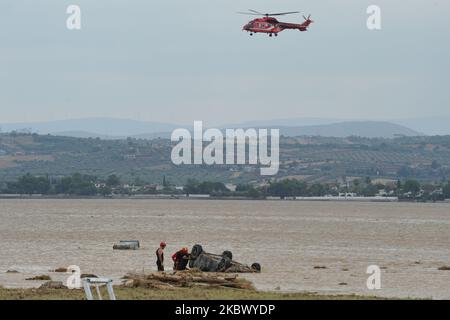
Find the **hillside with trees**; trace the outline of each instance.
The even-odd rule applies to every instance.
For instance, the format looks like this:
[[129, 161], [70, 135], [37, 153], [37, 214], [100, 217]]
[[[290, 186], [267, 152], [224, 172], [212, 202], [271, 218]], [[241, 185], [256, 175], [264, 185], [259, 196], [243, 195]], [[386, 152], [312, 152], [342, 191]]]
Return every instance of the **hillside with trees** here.
[[[422, 183], [447, 181], [450, 177], [450, 136], [418, 137], [402, 137], [391, 139], [350, 137], [346, 138], [305, 137], [282, 137], [280, 143], [280, 169], [278, 175], [273, 177], [261, 177], [258, 166], [240, 165], [188, 165], [176, 166], [171, 163], [170, 157], [172, 146], [171, 141], [164, 139], [146, 140], [142, 139], [106, 140], [90, 138], [78, 138], [31, 134], [14, 133], [0, 134], [0, 184], [17, 181], [20, 177], [26, 180], [34, 176], [45, 177], [50, 180], [57, 180], [78, 173], [84, 177], [91, 176], [104, 180], [114, 174], [126, 183], [162, 183], [164, 177], [172, 184], [184, 185], [190, 179], [239, 184], [251, 183], [256, 184], [265, 182], [269, 178], [273, 180], [294, 179], [310, 184], [345, 183], [358, 179], [362, 180], [368, 177], [373, 180], [397, 182], [414, 179]], [[76, 177], [72, 177], [74, 188], [81, 188], [82, 182]], [[46, 181], [39, 180], [40, 189], [45, 190], [48, 186]], [[66, 181], [60, 187], [65, 188], [70, 184]], [[32, 176], [23, 178], [28, 173]]]

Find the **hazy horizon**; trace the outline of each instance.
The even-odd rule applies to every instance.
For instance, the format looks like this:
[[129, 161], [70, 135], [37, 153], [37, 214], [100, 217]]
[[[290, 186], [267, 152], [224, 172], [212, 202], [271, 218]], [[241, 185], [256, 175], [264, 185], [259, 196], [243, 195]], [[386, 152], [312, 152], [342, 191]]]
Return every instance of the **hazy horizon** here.
[[[213, 126], [240, 122], [298, 118], [326, 118], [382, 121], [396, 119], [450, 116], [450, 92], [447, 87], [447, 73], [450, 69], [450, 44], [444, 40], [450, 36], [450, 2], [442, 0], [427, 2], [417, 0], [401, 3], [384, 0], [372, 1], [304, 1], [300, 4], [292, 0], [280, 2], [254, 0], [235, 3], [223, 0], [212, 2], [204, 0], [191, 2], [151, 3], [142, 0], [131, 3], [119, 0], [103, 1], [60, 1], [42, 0], [38, 7], [30, 0], [18, 1], [6, 0], [0, 3], [0, 85], [3, 89], [0, 98], [1, 123], [23, 123], [85, 118], [120, 118], [185, 125], [200, 119]], [[249, 8], [270, 12], [298, 10], [305, 14], [311, 13], [314, 21], [309, 32], [283, 31], [277, 39], [261, 35], [250, 37], [240, 28], [254, 17], [235, 14]], [[369, 31], [366, 27], [366, 9], [369, 4], [378, 4], [382, 11], [382, 31]], [[77, 31], [66, 30], [66, 9], [69, 4], [78, 4], [82, 11], [82, 29]], [[280, 17], [282, 21], [297, 22], [303, 19], [300, 15]]]
[[[423, 118], [385, 119], [382, 120], [362, 119], [316, 118], [292, 118], [264, 120], [240, 121], [233, 123], [222, 123], [218, 126], [214, 126], [207, 122], [203, 122], [203, 128], [219, 127], [220, 129], [231, 128], [278, 128], [286, 135], [309, 135], [313, 134], [322, 135], [340, 136], [345, 132], [349, 135], [371, 136], [376, 132], [382, 136], [389, 136], [393, 134], [408, 135], [450, 135], [450, 129], [448, 125], [450, 117], [428, 117]], [[51, 121], [16, 123], [0, 123], [0, 133], [16, 131], [43, 134], [61, 135], [77, 137], [98, 137], [107, 139], [129, 137], [151, 138], [161, 133], [165, 136], [177, 128], [192, 128], [193, 123], [170, 123], [120, 118], [97, 117], [90, 118], [79, 118]]]

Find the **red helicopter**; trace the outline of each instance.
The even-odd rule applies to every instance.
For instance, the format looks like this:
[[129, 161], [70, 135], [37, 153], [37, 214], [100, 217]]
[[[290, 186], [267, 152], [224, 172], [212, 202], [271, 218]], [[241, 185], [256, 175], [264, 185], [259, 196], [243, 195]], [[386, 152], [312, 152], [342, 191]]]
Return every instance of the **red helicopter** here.
[[264, 14], [249, 8], [249, 12], [237, 12], [240, 14], [254, 15], [263, 16], [262, 18], [258, 18], [251, 21], [243, 27], [243, 30], [250, 32], [251, 37], [255, 33], [265, 33], [272, 37], [273, 35], [278, 36], [278, 33], [286, 29], [296, 29], [302, 32], [307, 31], [310, 24], [314, 22], [311, 18], [311, 14], [307, 17], [303, 16], [305, 20], [302, 24], [298, 24], [281, 22], [274, 18], [274, 16], [279, 16], [300, 13], [297, 11], [293, 12], [275, 13], [268, 13]]

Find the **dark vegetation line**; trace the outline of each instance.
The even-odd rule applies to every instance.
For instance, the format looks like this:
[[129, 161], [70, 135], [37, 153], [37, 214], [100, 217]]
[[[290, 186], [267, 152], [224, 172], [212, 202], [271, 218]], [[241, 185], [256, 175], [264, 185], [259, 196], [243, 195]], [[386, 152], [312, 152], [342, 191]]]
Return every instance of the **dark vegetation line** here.
[[164, 178], [161, 185], [146, 184], [142, 182], [133, 184], [123, 183], [117, 175], [111, 175], [104, 179], [98, 179], [94, 176], [76, 173], [72, 175], [60, 178], [51, 178], [47, 176], [35, 176], [28, 174], [21, 177], [16, 181], [7, 183], [1, 190], [2, 194], [43, 195], [105, 196], [110, 196], [114, 194], [128, 195], [151, 194], [180, 194], [195, 195], [202, 194], [220, 197], [243, 197], [255, 199], [263, 199], [269, 197], [309, 197], [342, 196], [346, 195], [371, 197], [376, 196], [388, 196], [421, 201], [441, 201], [450, 198], [450, 182], [444, 182], [436, 184], [422, 184], [416, 180], [407, 180], [389, 184], [374, 183], [369, 177], [363, 180], [357, 179], [345, 184], [332, 183], [326, 184], [315, 183], [311, 184], [295, 179], [286, 179], [261, 185], [241, 184], [235, 185], [231, 189], [221, 182], [201, 181], [190, 179], [182, 186], [174, 186]]

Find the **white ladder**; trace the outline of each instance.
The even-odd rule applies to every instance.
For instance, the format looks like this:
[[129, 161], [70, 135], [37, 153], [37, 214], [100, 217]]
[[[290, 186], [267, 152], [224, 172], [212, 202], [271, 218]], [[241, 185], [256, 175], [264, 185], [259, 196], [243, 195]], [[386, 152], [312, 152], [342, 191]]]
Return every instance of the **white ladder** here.
[[100, 286], [105, 285], [106, 285], [110, 301], [111, 300], [116, 300], [116, 299], [112, 285], [113, 281], [112, 279], [104, 278], [87, 278], [83, 279], [83, 285], [87, 300], [94, 300], [94, 298], [91, 289], [91, 285], [95, 286], [98, 296], [99, 300], [103, 300], [100, 290]]

